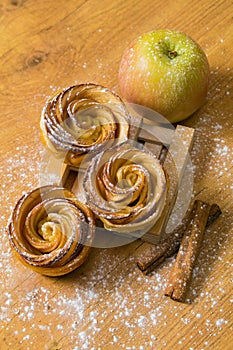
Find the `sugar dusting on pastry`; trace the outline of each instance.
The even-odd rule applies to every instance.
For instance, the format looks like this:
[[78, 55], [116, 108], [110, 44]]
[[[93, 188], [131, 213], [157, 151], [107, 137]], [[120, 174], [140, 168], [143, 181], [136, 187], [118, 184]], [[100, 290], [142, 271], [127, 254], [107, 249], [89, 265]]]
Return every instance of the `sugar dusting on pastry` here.
[[[25, 136], [15, 138], [12, 144], [12, 151], [2, 156], [3, 160], [0, 165], [1, 185], [0, 191], [2, 208], [0, 219], [1, 234], [0, 249], [0, 267], [4, 272], [4, 279], [0, 280], [2, 290], [0, 311], [1, 329], [5, 333], [6, 342], [14, 336], [15, 343], [21, 348], [29, 349], [35, 344], [43, 341], [49, 347], [60, 341], [59, 347], [68, 348], [71, 342], [74, 350], [103, 348], [107, 344], [113, 347], [121, 344], [123, 349], [169, 348], [168, 338], [160, 339], [158, 329], [166, 327], [169, 333], [174, 329], [174, 317], [180, 329], [177, 342], [177, 349], [183, 349], [192, 344], [193, 349], [198, 349], [200, 345], [197, 333], [203, 338], [202, 349], [214, 347], [215, 341], [231, 323], [231, 316], [228, 311], [232, 309], [233, 297], [225, 298], [232, 293], [230, 283], [223, 286], [223, 279], [216, 281], [219, 268], [227, 270], [232, 268], [232, 261], [228, 246], [232, 246], [232, 197], [225, 199], [227, 193], [233, 192], [232, 173], [232, 148], [222, 137], [225, 127], [230, 129], [233, 125], [225, 125], [226, 121], [223, 114], [219, 119], [215, 118], [221, 112], [217, 108], [214, 115], [202, 115], [196, 122], [196, 139], [191, 156], [195, 169], [196, 189], [201, 188], [201, 178], [214, 178], [216, 182], [213, 187], [221, 189], [221, 192], [210, 191], [219, 204], [226, 203], [221, 218], [206, 232], [201, 253], [194, 271], [195, 279], [190, 297], [194, 302], [192, 307], [171, 302], [163, 297], [164, 287], [167, 281], [167, 277], [173, 263], [173, 259], [156, 271], [149, 277], [142, 276], [136, 267], [137, 256], [143, 252], [143, 245], [139, 242], [134, 242], [128, 248], [122, 247], [107, 249], [95, 249], [85, 270], [75, 272], [71, 281], [47, 279], [32, 272], [13, 259], [5, 230], [9, 216], [14, 204], [13, 199], [22, 195], [21, 190], [27, 191], [39, 186], [39, 175], [40, 163], [43, 158], [43, 152], [40, 144], [37, 126], [26, 130], [26, 135], [33, 139], [31, 148], [25, 144]], [[200, 153], [204, 156], [203, 161], [207, 166], [201, 166], [196, 156]], [[101, 337], [105, 328], [105, 338]], [[80, 331], [83, 324], [88, 325]], [[216, 96], [212, 90], [212, 99]]]

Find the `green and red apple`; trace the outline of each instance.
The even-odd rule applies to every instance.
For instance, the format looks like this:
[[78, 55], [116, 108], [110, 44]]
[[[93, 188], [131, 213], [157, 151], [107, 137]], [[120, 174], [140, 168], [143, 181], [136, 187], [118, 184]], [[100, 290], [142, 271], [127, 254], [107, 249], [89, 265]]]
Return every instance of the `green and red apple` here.
[[186, 118], [196, 111], [204, 103], [207, 93], [210, 72], [207, 58], [201, 47], [191, 38], [187, 35], [181, 32], [172, 30], [158, 30], [143, 34], [131, 43], [124, 53], [120, 64], [119, 75], [119, 84], [122, 96], [126, 98], [129, 102], [140, 104], [155, 110], [164, 116], [172, 123], [180, 121]]

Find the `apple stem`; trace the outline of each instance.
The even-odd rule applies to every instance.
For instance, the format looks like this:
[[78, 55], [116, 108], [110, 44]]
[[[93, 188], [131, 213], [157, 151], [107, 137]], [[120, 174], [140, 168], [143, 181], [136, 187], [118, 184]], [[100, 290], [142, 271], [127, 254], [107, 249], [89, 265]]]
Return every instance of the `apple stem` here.
[[173, 51], [169, 51], [168, 55], [170, 59], [171, 58], [172, 59], [176, 57], [177, 55], [177, 53], [174, 49]]

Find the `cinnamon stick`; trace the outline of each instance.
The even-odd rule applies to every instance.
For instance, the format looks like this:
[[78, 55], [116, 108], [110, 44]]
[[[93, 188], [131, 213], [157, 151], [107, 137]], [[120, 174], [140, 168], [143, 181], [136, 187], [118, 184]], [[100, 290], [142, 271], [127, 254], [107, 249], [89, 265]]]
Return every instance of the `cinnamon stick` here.
[[197, 256], [198, 256], [203, 238], [204, 231], [207, 223], [211, 207], [209, 204], [200, 201], [196, 202], [195, 211], [193, 217], [184, 233], [176, 259], [175, 263], [171, 272], [168, 284], [165, 291], [165, 295], [168, 296], [177, 301], [184, 301], [184, 300], [192, 274], [193, 269]]
[[[140, 257], [137, 263], [140, 270], [146, 275], [151, 272], [167, 258], [171, 256], [176, 253], [179, 248], [182, 238], [183, 234], [187, 228], [189, 224], [192, 219], [199, 201], [197, 199], [194, 203], [192, 208], [187, 214], [180, 225], [166, 238], [162, 239], [159, 244], [154, 246], [149, 249], [147, 253]], [[217, 204], [212, 204], [210, 210], [207, 225], [208, 226], [221, 214], [221, 210]]]

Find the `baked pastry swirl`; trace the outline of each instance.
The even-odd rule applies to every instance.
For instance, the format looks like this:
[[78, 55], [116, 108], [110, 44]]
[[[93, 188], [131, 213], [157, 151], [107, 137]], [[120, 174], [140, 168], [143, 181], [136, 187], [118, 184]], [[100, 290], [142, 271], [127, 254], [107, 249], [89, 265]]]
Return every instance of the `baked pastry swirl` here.
[[67, 274], [83, 264], [88, 256], [93, 239], [95, 230], [94, 217], [90, 209], [76, 199], [74, 194], [66, 189], [52, 186], [46, 186], [36, 189], [21, 197], [17, 203], [13, 211], [9, 222], [8, 229], [9, 238], [12, 249], [20, 260], [28, 267], [39, 273], [50, 276], [58, 276]]
[[79, 166], [86, 154], [101, 151], [104, 147], [108, 148], [113, 144], [116, 139], [121, 142], [127, 139], [129, 127], [129, 116], [124, 103], [119, 96], [110, 90], [102, 86], [90, 83], [70, 87], [58, 92], [54, 97], [50, 98], [44, 107], [42, 112], [40, 125], [41, 131], [41, 138], [46, 147], [58, 157], [63, 157], [66, 163], [73, 166]]
[[143, 234], [153, 226], [160, 216], [165, 204], [166, 194], [166, 178], [162, 167], [157, 159], [148, 151], [139, 149], [126, 142], [106, 151], [104, 151], [94, 157], [86, 171], [84, 178], [83, 185], [84, 192], [88, 205], [104, 224], [105, 229], [125, 233]]

